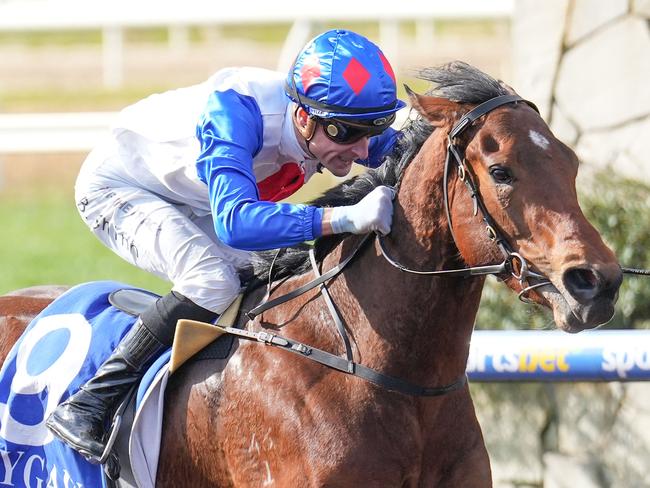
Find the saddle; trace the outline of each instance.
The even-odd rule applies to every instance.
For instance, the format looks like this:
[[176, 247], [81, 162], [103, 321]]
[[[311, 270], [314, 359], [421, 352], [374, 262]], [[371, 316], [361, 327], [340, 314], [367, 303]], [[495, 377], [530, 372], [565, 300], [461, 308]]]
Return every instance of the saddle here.
[[[187, 362], [206, 360], [224, 360], [223, 365], [231, 353], [235, 336], [226, 332], [223, 328], [242, 328], [248, 319], [241, 310], [245, 295], [240, 294], [214, 324], [208, 324], [191, 320], [178, 320], [168, 369], [171, 374]], [[120, 406], [113, 422], [109, 436], [113, 443], [112, 448], [113, 453], [104, 467], [107, 487], [126, 488], [134, 488], [138, 485], [135, 480], [129, 448], [129, 439], [135, 418], [136, 399], [134, 393]], [[110, 294], [108, 298], [111, 305], [132, 316], [138, 317], [158, 299], [158, 295], [144, 290], [134, 289], [118, 289]], [[256, 293], [248, 294], [245, 301], [252, 303], [259, 299]]]
[[[223, 327], [242, 328], [248, 319], [242, 311], [246, 305], [258, 302], [263, 290], [259, 294], [254, 292], [239, 295], [231, 304], [225, 312], [219, 316], [214, 325], [186, 319], [179, 320], [177, 324], [172, 349], [170, 372], [174, 372], [183, 364], [189, 360], [195, 360], [223, 359], [228, 356], [235, 336], [226, 333]], [[109, 294], [109, 301], [113, 306], [134, 317], [138, 317], [158, 299], [159, 295], [141, 289], [119, 289]]]

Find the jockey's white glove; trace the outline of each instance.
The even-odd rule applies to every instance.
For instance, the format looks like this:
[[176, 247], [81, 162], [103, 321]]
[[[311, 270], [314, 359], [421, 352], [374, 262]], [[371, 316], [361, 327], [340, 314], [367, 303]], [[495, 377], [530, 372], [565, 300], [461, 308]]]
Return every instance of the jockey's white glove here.
[[384, 235], [390, 233], [393, 213], [393, 200], [395, 193], [393, 189], [386, 186], [379, 186], [374, 189], [357, 204], [350, 206], [333, 207], [331, 215], [331, 226], [334, 233], [342, 233], [365, 234], [369, 233], [373, 231], [377, 231]]

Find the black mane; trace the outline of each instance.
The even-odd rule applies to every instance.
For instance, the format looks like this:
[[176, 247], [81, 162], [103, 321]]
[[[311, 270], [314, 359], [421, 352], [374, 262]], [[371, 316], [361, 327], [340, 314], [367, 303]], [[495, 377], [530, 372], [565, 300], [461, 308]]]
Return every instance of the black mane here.
[[457, 61], [435, 68], [425, 68], [419, 72], [418, 78], [428, 81], [436, 86], [426, 94], [448, 99], [458, 103], [479, 104], [497, 96], [512, 94], [512, 90], [502, 82], [493, 78], [474, 67], [462, 62]]
[[[431, 135], [433, 128], [425, 119], [418, 115], [415, 119], [409, 119], [401, 130], [400, 139], [393, 151], [379, 168], [369, 170], [363, 174], [354, 177], [327, 191], [309, 204], [321, 207], [331, 207], [355, 204], [376, 187], [382, 185], [395, 186], [404, 170], [417, 153], [424, 142]], [[511, 93], [505, 85], [477, 69], [465, 63], [457, 61], [438, 67], [424, 69], [418, 72], [418, 78], [431, 82], [434, 86], [426, 94], [449, 99], [457, 103], [478, 104], [494, 97]], [[266, 281], [271, 264], [275, 258], [273, 266], [273, 278], [277, 279], [306, 272], [309, 268], [308, 245], [302, 245], [277, 251], [255, 252], [254, 263], [254, 272], [258, 280]], [[346, 235], [334, 235], [317, 239], [315, 243], [316, 258], [319, 262], [343, 240]]]

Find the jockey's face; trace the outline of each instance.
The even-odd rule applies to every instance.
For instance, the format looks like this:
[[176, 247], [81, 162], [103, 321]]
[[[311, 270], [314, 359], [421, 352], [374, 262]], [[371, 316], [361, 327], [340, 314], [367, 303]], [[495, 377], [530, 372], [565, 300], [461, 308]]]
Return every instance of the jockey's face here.
[[317, 124], [314, 134], [309, 144], [309, 149], [312, 153], [320, 161], [323, 166], [336, 176], [340, 177], [348, 175], [355, 160], [368, 158], [369, 137], [363, 137], [357, 141], [351, 144], [340, 144], [335, 142], [328, 138], [322, 125]]
[[[355, 160], [368, 158], [369, 137], [363, 137], [356, 141], [350, 144], [341, 144], [334, 141], [328, 137], [323, 126], [310, 119], [307, 114], [301, 107], [296, 110], [294, 122], [297, 130], [301, 136], [301, 145], [311, 153], [314, 157], [320, 161], [323, 166], [333, 174], [340, 177], [348, 175]], [[311, 135], [309, 141], [305, 139]]]

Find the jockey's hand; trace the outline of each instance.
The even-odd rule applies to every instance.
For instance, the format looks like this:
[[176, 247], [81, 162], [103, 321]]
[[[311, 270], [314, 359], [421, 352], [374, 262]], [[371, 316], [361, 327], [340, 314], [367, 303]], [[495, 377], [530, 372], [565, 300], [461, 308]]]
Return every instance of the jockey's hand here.
[[385, 186], [379, 186], [373, 190], [358, 203], [351, 206], [334, 207], [332, 211], [330, 224], [334, 233], [342, 233], [365, 234], [375, 231], [379, 232], [384, 235], [390, 233], [393, 213], [393, 200], [395, 193], [392, 188]]

